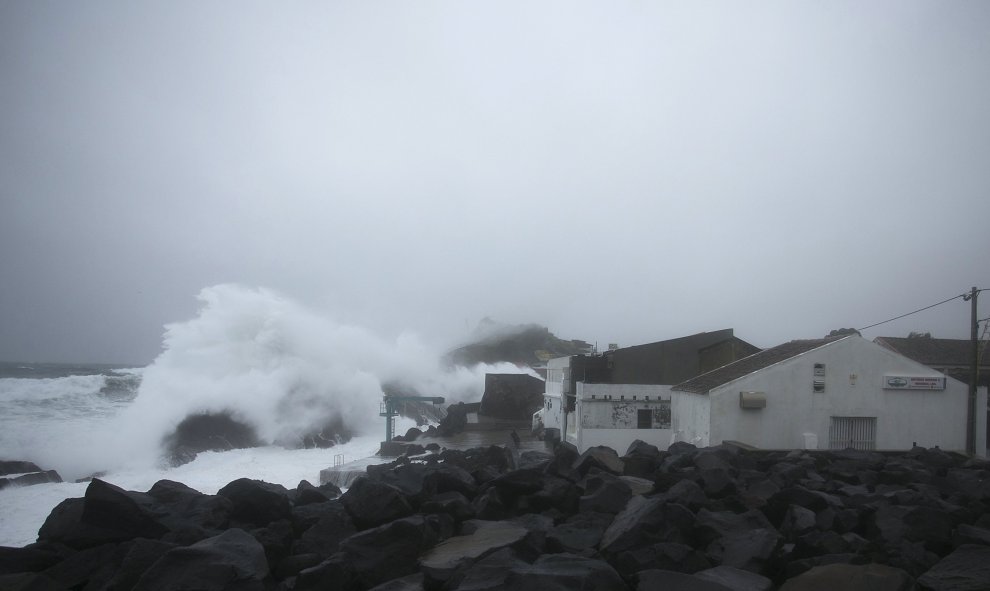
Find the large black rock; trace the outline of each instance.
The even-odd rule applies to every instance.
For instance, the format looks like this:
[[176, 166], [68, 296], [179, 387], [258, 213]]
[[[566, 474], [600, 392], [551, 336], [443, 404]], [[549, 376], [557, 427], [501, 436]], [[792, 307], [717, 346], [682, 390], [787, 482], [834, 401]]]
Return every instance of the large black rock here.
[[351, 516], [356, 527], [360, 530], [377, 526], [413, 514], [413, 509], [399, 488], [367, 477], [361, 477], [356, 480], [344, 495], [340, 499], [347, 511]]
[[933, 591], [973, 591], [990, 589], [990, 547], [979, 545], [962, 545], [950, 554], [942, 559], [933, 567], [919, 578], [918, 582]]
[[166, 459], [174, 466], [182, 465], [193, 460], [200, 451], [227, 451], [233, 449], [256, 447], [262, 443], [253, 427], [234, 418], [230, 412], [196, 414], [188, 416], [179, 423], [174, 432], [165, 437], [164, 443]]
[[264, 591], [269, 577], [269, 570], [263, 547], [250, 534], [240, 529], [232, 528], [219, 535], [188, 546], [170, 550], [150, 567], [140, 578], [134, 587], [134, 591], [168, 591], [184, 589], [195, 589], [199, 591]]
[[231, 519], [247, 524], [258, 526], [264, 526], [275, 520], [291, 518], [291, 506], [287, 490], [283, 486], [250, 479], [243, 478], [231, 482], [219, 490], [217, 495], [228, 499], [233, 505]]
[[181, 544], [190, 544], [216, 535], [229, 527], [234, 505], [230, 499], [220, 496], [203, 494], [181, 483], [168, 480], [160, 480], [146, 493], [159, 504], [157, 520], [171, 530], [161, 539]]
[[630, 589], [616, 571], [606, 562], [570, 554], [550, 554], [541, 556], [531, 563], [521, 560], [509, 549], [503, 549], [476, 563], [461, 580], [448, 587], [452, 590], [509, 589], [521, 591], [584, 591], [590, 589], [622, 591]]
[[39, 530], [39, 541], [58, 542], [77, 549], [88, 548], [138, 538], [158, 539], [170, 529], [158, 520], [159, 512], [154, 499], [146, 494], [127, 491], [98, 479], [93, 479], [87, 488], [84, 498], [68, 499], [56, 507]]
[[417, 571], [419, 557], [427, 550], [440, 542], [444, 528], [442, 516], [429, 516], [415, 515], [410, 517], [395, 520], [380, 526], [354, 534], [341, 542], [340, 549], [360, 586], [367, 588]]

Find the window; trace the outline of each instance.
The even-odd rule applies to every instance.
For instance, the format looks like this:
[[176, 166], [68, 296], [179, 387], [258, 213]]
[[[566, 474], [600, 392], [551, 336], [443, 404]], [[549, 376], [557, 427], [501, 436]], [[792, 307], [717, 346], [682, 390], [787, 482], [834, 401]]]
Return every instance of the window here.
[[818, 393], [825, 393], [825, 364], [815, 362], [814, 367], [813, 392]]

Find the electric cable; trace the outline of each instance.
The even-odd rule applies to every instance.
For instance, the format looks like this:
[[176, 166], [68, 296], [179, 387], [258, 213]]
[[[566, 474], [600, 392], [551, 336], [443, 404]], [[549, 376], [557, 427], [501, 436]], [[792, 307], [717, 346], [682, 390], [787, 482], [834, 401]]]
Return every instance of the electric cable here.
[[970, 294], [961, 294], [942, 301], [899, 316], [861, 328], [857, 329], [858, 331], [862, 331], [896, 320], [918, 313], [963, 297]]

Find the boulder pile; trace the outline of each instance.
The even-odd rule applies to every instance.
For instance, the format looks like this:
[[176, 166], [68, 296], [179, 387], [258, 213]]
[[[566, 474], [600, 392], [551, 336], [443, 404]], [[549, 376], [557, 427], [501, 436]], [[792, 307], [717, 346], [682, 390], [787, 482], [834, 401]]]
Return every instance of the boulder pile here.
[[39, 532], [38, 542], [23, 548], [0, 548], [0, 588], [152, 589], [437, 590], [497, 589], [710, 590], [909, 590], [990, 589], [990, 464], [955, 454], [920, 448], [897, 454], [859, 451], [755, 451], [727, 445], [701, 449], [681, 442], [664, 451], [638, 441], [622, 456], [607, 448], [593, 448], [580, 455], [562, 446], [551, 452], [516, 452], [496, 446], [465, 451], [447, 450], [372, 467], [343, 494], [332, 485], [316, 487], [304, 481], [294, 489], [247, 479], [235, 480], [214, 495], [204, 495], [177, 482], [160, 481], [147, 492], [126, 491], [96, 478], [83, 498], [69, 499], [55, 508]]

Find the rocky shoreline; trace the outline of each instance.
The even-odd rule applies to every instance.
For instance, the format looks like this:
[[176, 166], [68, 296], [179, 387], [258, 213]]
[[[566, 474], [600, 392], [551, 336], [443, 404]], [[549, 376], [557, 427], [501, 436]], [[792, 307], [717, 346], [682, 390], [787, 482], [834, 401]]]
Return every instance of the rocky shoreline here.
[[90, 483], [83, 498], [68, 499], [52, 510], [35, 543], [23, 548], [0, 548], [0, 589], [402, 590], [577, 589], [801, 590], [824, 589], [990, 589], [990, 464], [932, 448], [892, 453], [853, 451], [759, 451], [728, 445], [702, 449], [679, 443], [664, 451], [638, 441], [621, 457], [608, 448], [594, 448], [581, 455], [559, 445], [554, 452], [522, 452], [499, 446], [462, 451], [446, 450], [372, 467], [343, 494], [334, 485], [314, 486], [304, 481], [294, 489], [247, 479], [233, 481], [214, 495], [204, 495], [176, 481], [159, 481], [147, 492], [125, 491], [97, 478]]

